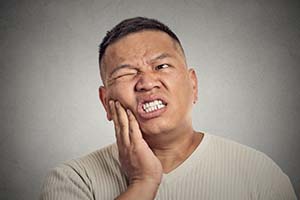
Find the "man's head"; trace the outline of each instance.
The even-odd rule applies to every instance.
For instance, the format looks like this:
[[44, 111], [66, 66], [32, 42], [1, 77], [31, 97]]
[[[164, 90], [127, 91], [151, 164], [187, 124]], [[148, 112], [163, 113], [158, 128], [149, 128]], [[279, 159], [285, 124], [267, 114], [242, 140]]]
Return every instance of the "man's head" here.
[[[185, 129], [191, 125], [191, 110], [193, 102], [197, 99], [197, 79], [194, 70], [187, 68], [184, 53], [177, 37], [172, 37], [169, 33], [157, 28], [151, 28], [139, 29], [134, 27], [142, 26], [134, 20], [145, 21], [149, 20], [153, 23], [162, 24], [155, 20], [143, 18], [134, 18], [122, 22], [114, 28], [115, 32], [126, 24], [136, 31], [132, 31], [119, 37], [106, 45], [104, 44], [113, 36], [106, 36], [101, 45], [104, 49], [100, 53], [99, 59], [102, 72], [102, 76], [104, 84], [99, 90], [100, 98], [106, 110], [108, 119], [111, 120], [110, 110], [108, 104], [109, 100], [118, 100], [126, 109], [130, 109], [138, 120], [140, 127], [144, 134], [157, 134], [174, 130]], [[108, 35], [112, 33], [108, 31]]]
[[101, 78], [104, 84], [105, 84], [105, 72], [106, 70], [103, 62], [102, 61], [106, 51], [107, 47], [114, 43], [115, 42], [129, 34], [138, 32], [146, 30], [155, 30], [164, 32], [168, 34], [181, 49], [184, 55], [184, 51], [183, 49], [180, 41], [176, 35], [169, 27], [155, 19], [151, 19], [143, 17], [134, 17], [136, 18], [132, 18], [124, 20], [118, 24], [113, 28], [109, 31], [108, 31], [106, 35], [103, 39], [99, 47], [99, 65]]

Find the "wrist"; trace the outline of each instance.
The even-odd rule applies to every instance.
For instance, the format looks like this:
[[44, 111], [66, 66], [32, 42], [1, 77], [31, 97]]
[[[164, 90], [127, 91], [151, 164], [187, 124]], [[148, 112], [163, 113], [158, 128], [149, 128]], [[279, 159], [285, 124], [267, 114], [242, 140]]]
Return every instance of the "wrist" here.
[[156, 188], [156, 187], [158, 188], [161, 182], [160, 180], [157, 180], [149, 178], [147, 179], [134, 180], [130, 181], [129, 186], [138, 187], [143, 187]]
[[161, 182], [162, 176], [158, 177], [146, 176], [147, 177], [139, 178], [133, 178], [129, 180], [129, 185], [142, 185], [147, 186], [151, 187], [149, 186], [155, 186], [153, 187], [157, 186], [157, 187], [159, 186]]

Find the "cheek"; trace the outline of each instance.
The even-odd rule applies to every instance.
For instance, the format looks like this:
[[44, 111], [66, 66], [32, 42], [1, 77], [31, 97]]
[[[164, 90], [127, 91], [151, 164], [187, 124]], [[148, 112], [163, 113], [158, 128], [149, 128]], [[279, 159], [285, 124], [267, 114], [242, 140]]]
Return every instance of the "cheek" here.
[[124, 83], [122, 84], [117, 84], [109, 90], [108, 97], [109, 99], [118, 100], [121, 104], [126, 106], [133, 100], [134, 96], [134, 91], [133, 86], [129, 84], [125, 84]]
[[190, 103], [192, 103], [193, 99], [193, 89], [190, 81], [188, 77], [187, 77], [182, 74], [181, 75], [177, 75], [176, 80], [178, 81], [174, 81], [175, 85], [175, 86], [173, 89], [177, 97], [179, 102], [178, 102], [180, 106], [186, 106]]

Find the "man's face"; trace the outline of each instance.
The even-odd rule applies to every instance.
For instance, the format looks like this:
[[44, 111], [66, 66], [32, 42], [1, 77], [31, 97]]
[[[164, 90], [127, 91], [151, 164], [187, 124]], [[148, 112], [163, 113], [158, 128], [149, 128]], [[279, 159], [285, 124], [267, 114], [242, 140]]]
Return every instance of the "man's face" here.
[[197, 97], [197, 80], [194, 70], [187, 68], [184, 55], [180, 47], [170, 36], [163, 32], [159, 31], [147, 31], [149, 30], [130, 34], [119, 40], [108, 47], [101, 63], [105, 68], [104, 80], [105, 86], [100, 87], [100, 98], [107, 112], [107, 118], [111, 121], [111, 117], [108, 104], [109, 100], [117, 100], [122, 104], [125, 109], [130, 109], [135, 116], [139, 124], [143, 134], [157, 134], [167, 132], [178, 129], [183, 129], [191, 125], [191, 111], [192, 105]]

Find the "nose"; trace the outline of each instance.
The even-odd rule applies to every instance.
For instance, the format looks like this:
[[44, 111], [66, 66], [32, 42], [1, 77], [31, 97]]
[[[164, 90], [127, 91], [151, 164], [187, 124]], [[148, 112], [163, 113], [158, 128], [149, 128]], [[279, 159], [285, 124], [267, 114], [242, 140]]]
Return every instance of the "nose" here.
[[143, 72], [141, 73], [140, 74], [138, 80], [135, 86], [135, 90], [138, 92], [143, 92], [150, 91], [155, 88], [160, 88], [160, 83], [157, 76], [153, 73], [149, 72], [147, 73]]

